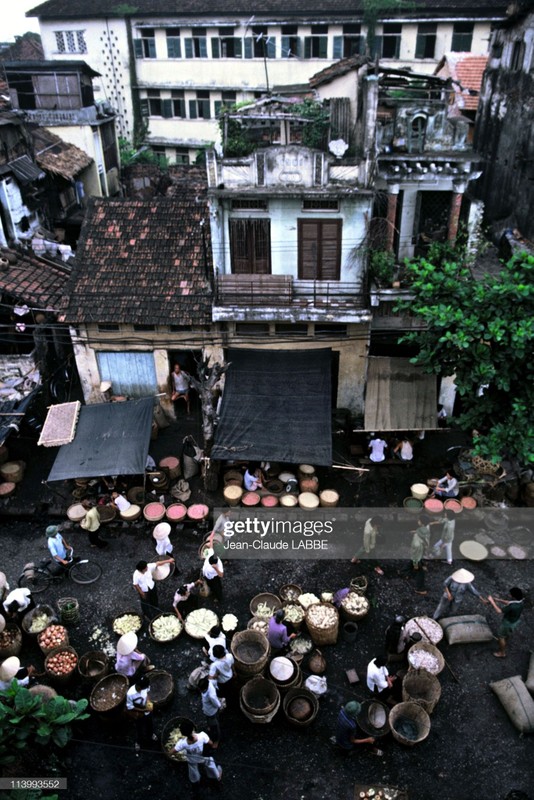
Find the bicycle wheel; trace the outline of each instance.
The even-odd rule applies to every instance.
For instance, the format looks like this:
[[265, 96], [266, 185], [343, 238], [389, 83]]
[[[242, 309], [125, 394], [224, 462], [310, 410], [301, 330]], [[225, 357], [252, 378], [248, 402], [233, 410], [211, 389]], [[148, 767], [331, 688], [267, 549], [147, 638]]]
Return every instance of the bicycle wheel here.
[[93, 561], [89, 561], [84, 559], [75, 563], [70, 567], [69, 576], [74, 583], [81, 584], [91, 584], [97, 581], [102, 576], [102, 569], [100, 565]]
[[26, 588], [31, 591], [32, 594], [38, 594], [46, 590], [54, 578], [45, 571], [37, 569], [25, 570], [18, 579], [18, 588]]

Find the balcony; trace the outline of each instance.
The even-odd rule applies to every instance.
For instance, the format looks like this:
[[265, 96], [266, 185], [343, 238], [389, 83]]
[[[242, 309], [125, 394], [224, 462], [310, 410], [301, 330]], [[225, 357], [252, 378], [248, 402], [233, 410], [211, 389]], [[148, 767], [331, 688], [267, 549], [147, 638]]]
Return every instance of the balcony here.
[[367, 295], [361, 283], [299, 280], [287, 275], [240, 275], [220, 275], [216, 278], [213, 321], [258, 322], [262, 321], [362, 323], [371, 319]]

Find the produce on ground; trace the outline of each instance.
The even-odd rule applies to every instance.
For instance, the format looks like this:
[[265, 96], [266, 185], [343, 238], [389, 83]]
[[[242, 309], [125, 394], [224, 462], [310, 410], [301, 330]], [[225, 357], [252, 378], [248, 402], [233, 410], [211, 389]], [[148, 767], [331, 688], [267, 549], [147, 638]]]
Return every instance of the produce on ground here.
[[113, 628], [114, 632], [123, 635], [129, 632], [136, 632], [142, 627], [142, 620], [140, 616], [135, 614], [124, 614], [113, 621]]
[[19, 635], [18, 630], [14, 629], [10, 629], [6, 628], [0, 635], [0, 648], [5, 648], [9, 647], [17, 641]]
[[443, 637], [443, 630], [439, 624], [439, 623], [427, 617], [415, 617], [407, 622], [404, 627], [405, 634], [409, 637], [412, 633], [419, 632], [422, 636], [422, 640], [436, 645]]
[[368, 788], [359, 792], [357, 797], [361, 800], [397, 800], [405, 795], [400, 793], [398, 789], [382, 787], [381, 789], [372, 787], [368, 787]]
[[306, 620], [315, 627], [321, 629], [329, 629], [335, 626], [338, 621], [338, 612], [334, 607], [325, 605], [313, 605], [308, 608]]
[[313, 644], [310, 638], [306, 636], [300, 636], [290, 641], [290, 649], [293, 653], [298, 654], [305, 654], [311, 651], [313, 647]]
[[287, 621], [296, 624], [300, 623], [304, 618], [305, 613], [303, 608], [301, 606], [294, 604], [289, 604], [284, 608], [285, 614], [285, 621]]
[[67, 639], [67, 632], [64, 626], [58, 625], [51, 625], [37, 637], [40, 647], [47, 649], [51, 649], [66, 643]]
[[304, 593], [298, 596], [298, 601], [306, 610], [311, 604], [316, 604], [320, 602], [319, 598], [313, 593]]
[[68, 675], [75, 669], [78, 659], [76, 654], [70, 651], [65, 650], [52, 655], [47, 658], [46, 665], [47, 671], [55, 675]]
[[49, 623], [49, 618], [47, 614], [42, 612], [33, 616], [29, 630], [30, 633], [38, 633], [42, 631], [46, 628]]
[[438, 674], [440, 670], [440, 663], [437, 656], [425, 650], [418, 649], [409, 651], [408, 658], [411, 666], [417, 669], [423, 669], [432, 674]]
[[151, 622], [151, 630], [153, 637], [159, 641], [169, 641], [177, 637], [180, 633], [182, 629], [182, 623], [175, 615], [169, 614], [159, 616]]
[[365, 615], [369, 610], [369, 602], [365, 597], [354, 592], [349, 592], [343, 600], [342, 599], [341, 605], [343, 609], [352, 614]]
[[193, 611], [188, 614], [185, 620], [185, 629], [188, 634], [194, 638], [199, 639], [204, 638], [209, 631], [219, 622], [217, 615], [212, 610], [201, 608]]
[[221, 624], [224, 632], [229, 632], [233, 631], [237, 628], [238, 622], [238, 618], [234, 614], [228, 613], [223, 616]]
[[169, 756], [174, 760], [179, 761], [185, 761], [185, 752], [176, 752], [174, 749], [175, 746], [180, 740], [186, 737], [182, 734], [179, 725], [171, 730], [167, 739], [165, 746]]
[[257, 605], [255, 612], [255, 616], [268, 619], [275, 613], [275, 608], [267, 603], [262, 602]]

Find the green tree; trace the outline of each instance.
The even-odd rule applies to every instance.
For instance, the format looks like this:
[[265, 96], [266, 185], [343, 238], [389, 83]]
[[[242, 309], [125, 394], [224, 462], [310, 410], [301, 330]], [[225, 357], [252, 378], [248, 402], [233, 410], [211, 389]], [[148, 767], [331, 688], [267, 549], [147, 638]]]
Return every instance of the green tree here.
[[427, 372], [454, 377], [457, 390], [462, 400], [462, 413], [458, 420], [459, 426], [468, 431], [475, 429], [481, 433], [475, 440], [475, 452], [496, 462], [506, 454], [518, 457], [524, 463], [534, 463], [534, 427], [531, 413], [534, 372], [532, 355], [534, 348], [534, 256], [521, 252], [504, 265], [497, 276], [487, 275], [475, 282], [465, 262], [437, 259], [438, 264], [424, 258], [405, 263], [414, 298], [398, 302], [398, 309], [413, 314], [426, 323], [426, 329], [406, 334], [401, 341], [419, 345], [419, 354], [411, 361], [424, 367]]

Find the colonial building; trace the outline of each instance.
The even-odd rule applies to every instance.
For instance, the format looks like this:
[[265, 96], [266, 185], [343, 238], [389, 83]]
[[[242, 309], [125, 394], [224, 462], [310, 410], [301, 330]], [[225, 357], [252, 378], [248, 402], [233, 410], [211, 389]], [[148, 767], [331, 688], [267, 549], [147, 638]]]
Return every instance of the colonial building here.
[[399, 5], [377, 15], [365, 11], [363, 2], [328, 4], [295, 0], [291, 7], [272, 0], [260, 8], [247, 0], [228, 10], [228, 6], [218, 0], [204, 5], [188, 0], [177, 6], [167, 0], [140, 0], [131, 6], [125, 4], [111, 9], [107, 0], [94, 0], [89, 4], [80, 0], [48, 0], [28, 13], [38, 17], [46, 59], [67, 60], [81, 56], [101, 75], [97, 99], [109, 103], [117, 111], [120, 134], [129, 140], [141, 138], [173, 161], [188, 163], [198, 149], [220, 139], [216, 119], [220, 107], [252, 99], [276, 86], [305, 83], [320, 69], [337, 60], [366, 52], [381, 59], [384, 66], [406, 67], [421, 73], [431, 73], [446, 51], [485, 53], [493, 25], [504, 18], [506, 3], [501, 0], [490, 0], [483, 4], [458, 0], [438, 0]]

